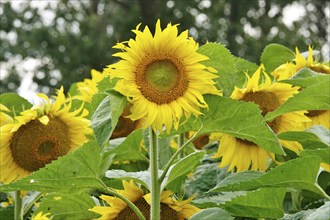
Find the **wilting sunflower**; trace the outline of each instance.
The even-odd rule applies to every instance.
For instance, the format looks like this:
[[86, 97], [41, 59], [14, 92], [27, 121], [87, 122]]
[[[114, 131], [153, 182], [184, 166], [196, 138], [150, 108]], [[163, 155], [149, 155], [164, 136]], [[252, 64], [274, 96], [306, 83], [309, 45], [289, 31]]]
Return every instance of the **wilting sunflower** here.
[[[260, 66], [250, 79], [249, 75], [245, 88], [241, 89], [237, 88], [232, 92], [231, 98], [248, 102], [252, 102], [259, 105], [262, 115], [266, 115], [269, 112], [273, 111], [288, 99], [298, 92], [299, 88], [297, 87], [293, 87], [289, 84], [281, 83], [272, 83], [270, 78], [263, 70], [263, 66]], [[267, 167], [267, 159], [274, 159], [274, 154], [263, 149], [249, 141], [234, 137], [228, 134], [223, 134], [221, 137], [218, 151], [213, 157], [223, 157], [219, 167], [225, 167], [229, 165], [229, 171], [236, 167], [238, 172], [250, 169], [264, 171]], [[272, 121], [267, 123], [276, 134], [287, 131], [304, 130], [303, 123], [310, 120], [304, 115], [304, 111], [285, 113], [277, 117]], [[303, 148], [298, 142], [280, 140], [280, 143], [285, 147], [297, 153]], [[261, 73], [263, 73], [264, 78], [260, 84], [259, 83]]]
[[[299, 51], [296, 47], [296, 55], [295, 59], [291, 62], [282, 65], [275, 70], [272, 74], [276, 79], [280, 80], [289, 79], [301, 69], [306, 67], [316, 72], [323, 74], [330, 74], [330, 69], [329, 64], [321, 63], [315, 61], [313, 57], [313, 50], [309, 45], [309, 54], [306, 60], [304, 56], [302, 56]], [[309, 110], [305, 115], [309, 117], [312, 121], [305, 123], [305, 127], [307, 128], [314, 125], [321, 125], [329, 129], [330, 127], [330, 110]]]
[[11, 120], [13, 120], [11, 116], [6, 113], [10, 112], [10, 111], [7, 107], [0, 103], [0, 127], [11, 122], [13, 121]]
[[78, 82], [77, 85], [77, 90], [79, 94], [80, 95], [73, 96], [73, 99], [78, 99], [88, 103], [91, 103], [93, 97], [98, 91], [98, 90], [97, 86], [100, 81], [104, 79], [105, 76], [106, 75], [94, 69], [92, 69], [91, 72], [91, 79], [84, 79], [84, 81], [82, 82]]
[[[193, 199], [191, 198], [184, 201], [177, 201], [171, 197], [173, 193], [170, 191], [164, 191], [161, 195], [161, 202], [160, 206], [161, 212], [161, 220], [171, 220], [188, 219], [194, 214], [200, 210], [196, 207], [188, 203]], [[96, 206], [89, 210], [97, 213], [103, 215], [98, 219], [105, 219], [110, 220], [115, 219], [134, 220], [138, 220], [138, 218], [131, 208], [124, 202], [120, 199], [112, 196], [101, 195], [100, 198], [108, 203], [111, 206]], [[132, 180], [128, 182], [124, 180], [123, 182], [124, 190], [116, 190], [117, 192], [126, 197], [136, 205], [140, 210], [146, 219], [150, 219], [150, 194], [145, 194], [143, 190], [138, 187]]]
[[28, 110], [21, 112], [19, 116], [14, 117], [14, 121], [1, 127], [0, 147], [1, 159], [0, 164], [1, 172], [0, 181], [6, 183], [22, 178], [35, 171], [61, 156], [66, 154], [70, 151], [81, 145], [88, 140], [86, 136], [92, 132], [89, 126], [90, 121], [84, 118], [88, 113], [83, 107], [74, 111], [70, 111], [71, 105], [71, 101], [67, 105], [62, 87], [57, 93], [56, 99], [52, 104], [47, 96], [43, 94], [38, 95], [43, 99], [43, 103]]
[[136, 35], [136, 39], [130, 39], [128, 42], [120, 43], [113, 47], [123, 51], [113, 55], [122, 58], [119, 62], [109, 66], [105, 71], [109, 73], [111, 78], [120, 78], [116, 84], [115, 90], [128, 97], [129, 102], [132, 104], [131, 113], [128, 117], [134, 120], [144, 118], [144, 127], [152, 126], [154, 130], [162, 131], [162, 127], [164, 124], [168, 133], [174, 124], [176, 130], [183, 114], [187, 120], [192, 114], [196, 116], [201, 115], [200, 108], [207, 108], [208, 106], [203, 97], [203, 94], [221, 94], [214, 85], [213, 79], [219, 77], [211, 72], [215, 72], [214, 68], [209, 68], [199, 62], [209, 59], [207, 57], [197, 52], [198, 45], [193, 39], [188, 37], [188, 31], [185, 31], [178, 35], [177, 25], [168, 24], [163, 31], [161, 27], [159, 19], [156, 24], [156, 29], [153, 37], [147, 25], [142, 33], [139, 29], [140, 25], [133, 31]]

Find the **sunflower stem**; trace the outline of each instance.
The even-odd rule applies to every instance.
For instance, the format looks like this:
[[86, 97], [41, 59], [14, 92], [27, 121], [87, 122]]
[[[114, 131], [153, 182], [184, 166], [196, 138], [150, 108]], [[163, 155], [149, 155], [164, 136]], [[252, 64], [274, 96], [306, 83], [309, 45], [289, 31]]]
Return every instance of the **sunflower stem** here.
[[117, 197], [124, 201], [134, 212], [138, 217], [141, 220], [146, 220], [143, 214], [142, 213], [134, 203], [124, 196], [111, 189], [106, 186], [105, 185], [106, 192], [109, 194]]
[[14, 214], [14, 219], [16, 220], [20, 220], [24, 219], [22, 217], [22, 200], [20, 195], [20, 191], [18, 190], [19, 191], [15, 191], [14, 199], [15, 203]]
[[165, 178], [168, 171], [171, 166], [176, 159], [181, 153], [192, 141], [196, 139], [200, 132], [203, 127], [203, 124], [196, 133], [189, 139], [180, 147], [178, 149], [170, 159], [167, 163], [162, 173], [162, 174], [159, 179], [159, 182], [162, 183]]
[[[182, 147], [184, 143], [185, 135], [185, 133], [181, 133], [178, 137], [178, 149]], [[181, 151], [180, 155], [179, 153], [179, 158], [183, 158], [185, 156], [184, 151]]]
[[160, 220], [160, 183], [158, 179], [158, 143], [156, 135], [152, 129], [153, 128], [149, 127], [149, 144], [150, 144], [149, 148], [150, 164], [151, 184], [151, 205], [150, 214], [151, 220]]

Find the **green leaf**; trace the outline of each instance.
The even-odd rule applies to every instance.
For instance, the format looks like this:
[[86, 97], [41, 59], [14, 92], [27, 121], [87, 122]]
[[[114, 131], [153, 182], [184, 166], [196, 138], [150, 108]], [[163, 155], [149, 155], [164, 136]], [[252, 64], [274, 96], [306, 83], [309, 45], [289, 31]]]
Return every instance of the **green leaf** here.
[[94, 219], [100, 216], [99, 214], [87, 210], [94, 207], [95, 203], [90, 196], [83, 192], [77, 192], [73, 191], [69, 193], [57, 193], [48, 195], [41, 200], [41, 204], [35, 213], [41, 212], [45, 213], [49, 213], [53, 216], [52, 220], [66, 220], [77, 219], [81, 220], [86, 219]]
[[297, 94], [290, 98], [284, 103], [274, 111], [266, 114], [265, 119], [266, 121], [271, 120], [280, 115], [289, 112], [297, 111], [302, 110], [330, 110], [330, 76], [324, 80], [306, 88]]
[[303, 68], [297, 72], [292, 78], [285, 80], [279, 81], [282, 82], [291, 84], [295, 86], [299, 86], [304, 88], [307, 87], [317, 84], [325, 80], [329, 80], [328, 79], [330, 76], [326, 74], [323, 74], [315, 72], [308, 68]]
[[183, 158], [173, 165], [171, 169], [169, 170], [168, 174], [168, 178], [165, 178], [164, 180], [162, 188], [164, 188], [169, 184], [176, 179], [189, 173], [193, 171], [197, 166], [200, 162], [204, 155], [204, 152], [195, 152]]
[[0, 215], [1, 219], [14, 219], [14, 206], [12, 206], [4, 208], [0, 206]]
[[299, 156], [303, 157], [312, 156], [319, 157], [322, 163], [323, 162], [329, 164], [330, 164], [330, 147], [324, 149], [320, 149], [310, 150], [310, 149], [299, 152]]
[[78, 189], [103, 189], [104, 185], [99, 178], [99, 173], [102, 166], [102, 156], [99, 151], [99, 148], [95, 141], [90, 141], [69, 154], [59, 158], [46, 166], [33, 173], [29, 176], [9, 184], [3, 185], [0, 186], [0, 191], [29, 190], [34, 190], [42, 192], [67, 191], [74, 191]]
[[215, 188], [210, 191], [214, 192], [231, 191], [252, 190], [260, 188], [279, 188], [277, 187], [283, 188], [287, 187], [288, 188], [304, 189], [312, 191], [324, 196], [325, 194], [316, 183], [320, 163], [320, 159], [316, 157], [304, 157], [291, 160], [276, 167], [272, 169], [266, 173], [256, 174], [259, 172], [245, 172], [245, 175], [239, 175], [239, 173], [231, 176], [227, 178], [223, 181], [218, 184]]
[[[201, 117], [203, 125], [201, 133], [208, 133], [217, 131], [229, 134], [239, 138], [248, 140], [253, 142], [265, 150], [279, 154], [284, 154], [284, 152], [277, 140], [276, 136], [267, 125], [263, 122], [263, 118], [257, 105], [253, 103], [244, 102], [222, 97], [209, 95], [205, 97], [205, 99], [209, 106], [209, 110], [203, 110], [204, 115]], [[198, 130], [201, 125], [198, 120], [191, 123], [195, 129], [187, 128], [192, 130]]]
[[102, 146], [107, 143], [110, 138], [112, 133], [115, 128], [119, 118], [127, 102], [125, 97], [116, 92], [111, 91], [107, 97], [103, 99], [103, 100], [99, 105], [94, 113], [92, 117], [92, 125], [98, 144]]
[[291, 131], [287, 132], [284, 132], [279, 134], [278, 137], [280, 139], [291, 141], [298, 141], [304, 148], [305, 149], [310, 149], [325, 148], [329, 147], [329, 144], [322, 142], [317, 135], [314, 134], [314, 133], [302, 131]]
[[295, 58], [295, 54], [289, 49], [288, 48], [278, 44], [268, 44], [270, 45], [266, 46], [262, 53], [261, 58], [261, 63], [263, 63], [267, 72], [270, 73], [274, 70], [281, 65], [293, 60]]
[[203, 164], [197, 167], [197, 168], [192, 177], [193, 178], [189, 178], [185, 187], [185, 192], [188, 196], [192, 196], [197, 193], [200, 196], [204, 194], [208, 191], [216, 186], [218, 182], [222, 181], [225, 177], [226, 177], [231, 174], [229, 173], [228, 173], [227, 169], [219, 169], [218, 164], [219, 163], [213, 163], [209, 164]]
[[237, 70], [236, 74], [238, 78], [235, 84], [235, 86], [239, 87], [243, 87], [246, 81], [246, 74], [250, 76], [252, 76], [258, 68], [258, 65], [255, 64], [244, 59], [237, 57], [234, 58], [236, 68]]
[[141, 129], [133, 132], [124, 139], [120, 144], [116, 145], [114, 141], [111, 141], [110, 148], [104, 150], [110, 150], [108, 151], [115, 155], [114, 160], [126, 161], [129, 160], [136, 160], [149, 161], [145, 154], [147, 154], [141, 150], [141, 148], [140, 144], [142, 140], [142, 131]]
[[201, 62], [208, 67], [212, 67], [218, 71], [217, 75], [221, 76], [217, 80], [220, 86], [223, 91], [223, 96], [230, 96], [230, 95], [234, 88], [237, 78], [235, 65], [234, 58], [228, 49], [224, 46], [220, 44], [216, 43], [208, 43], [201, 46], [198, 50], [198, 52], [209, 57], [209, 60]]
[[280, 220], [302, 220], [300, 219], [309, 220], [329, 220], [330, 212], [330, 202], [326, 202], [324, 205], [316, 209], [313, 209], [303, 210], [299, 212], [292, 214], [287, 214]]
[[316, 135], [321, 141], [329, 146], [330, 146], [330, 130], [324, 127], [319, 125], [314, 125], [316, 126], [309, 127], [306, 131], [310, 132]]
[[173, 155], [174, 154], [172, 149], [170, 145], [170, 143], [172, 139], [172, 137], [163, 137], [158, 140], [159, 142], [159, 167], [161, 168], [165, 167], [165, 166], [170, 159]]
[[4, 93], [0, 95], [0, 103], [4, 105], [11, 111], [7, 113], [7, 114], [13, 117], [17, 115], [19, 115], [19, 113], [32, 107], [32, 104], [22, 97], [15, 93]]
[[223, 192], [217, 195], [209, 196], [205, 196], [205, 195], [201, 198], [193, 200], [193, 203], [197, 205], [198, 207], [203, 208], [215, 207], [219, 207], [223, 204], [227, 202], [232, 200], [232, 199], [237, 197], [240, 196], [246, 195], [248, 193], [245, 191], [237, 191], [235, 192]]
[[[120, 179], [125, 180], [131, 180], [131, 178], [135, 182], [139, 183], [146, 187], [146, 188], [150, 190], [151, 186], [151, 180], [150, 173], [149, 171], [131, 172], [127, 172], [123, 170], [108, 170], [105, 176], [108, 178]], [[161, 171], [159, 171], [159, 176], [161, 173]]]
[[205, 209], [193, 215], [190, 219], [191, 220], [204, 220], [219, 219], [220, 215], [221, 217], [221, 219], [232, 220], [234, 219], [228, 212], [220, 208], [218, 208], [214, 207], [216, 208], [211, 208]]
[[262, 188], [255, 191], [250, 191], [244, 196], [239, 196], [221, 206], [226, 210], [233, 215], [237, 216], [257, 218], [270, 218], [274, 219], [282, 217], [284, 215], [282, 205], [286, 191], [286, 189], [280, 188]]

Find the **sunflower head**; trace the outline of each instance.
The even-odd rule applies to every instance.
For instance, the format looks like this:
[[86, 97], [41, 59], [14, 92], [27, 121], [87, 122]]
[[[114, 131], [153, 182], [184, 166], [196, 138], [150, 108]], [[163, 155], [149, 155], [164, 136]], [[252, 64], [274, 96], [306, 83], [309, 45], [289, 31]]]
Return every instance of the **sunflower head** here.
[[309, 53], [307, 58], [306, 58], [300, 53], [298, 48], [296, 46], [296, 52], [295, 59], [290, 62], [287, 63], [280, 66], [272, 72], [272, 75], [278, 80], [280, 80], [289, 79], [301, 69], [305, 67], [306, 67], [314, 71], [319, 73], [330, 74], [330, 67], [324, 63], [320, 63], [314, 60], [313, 55], [313, 50], [311, 46], [309, 46]]
[[0, 138], [1, 146], [0, 144], [1, 159], [0, 164], [1, 172], [0, 181], [6, 183], [19, 179], [26, 176], [42, 167], [61, 156], [66, 154], [70, 151], [81, 145], [87, 141], [87, 135], [93, 132], [89, 126], [90, 121], [84, 118], [88, 113], [83, 107], [71, 112], [71, 101], [67, 105], [62, 86], [58, 92], [53, 104], [45, 94], [38, 94], [43, 100], [42, 104], [21, 112], [19, 116], [14, 117], [13, 122], [5, 125], [0, 128], [1, 137]]
[[13, 120], [11, 116], [7, 114], [11, 111], [6, 107], [6, 106], [0, 103], [0, 127], [11, 122], [13, 121], [11, 120]]
[[[272, 82], [269, 76], [264, 71], [263, 66], [260, 66], [251, 78], [247, 75], [247, 82], [244, 88], [236, 88], [231, 95], [231, 98], [248, 102], [252, 102], [259, 106], [261, 114], [265, 115], [269, 112], [273, 111], [295, 94], [299, 92], [299, 87], [293, 87], [289, 84], [274, 82]], [[220, 142], [217, 154], [213, 157], [223, 157], [219, 167], [224, 167], [229, 165], [228, 171], [236, 167], [237, 171], [243, 171], [248, 169], [265, 171], [267, 167], [266, 165], [268, 159], [274, 159], [274, 154], [263, 149], [249, 141], [234, 137], [228, 134], [223, 134], [220, 138]], [[310, 120], [304, 115], [305, 111], [300, 111], [283, 114], [277, 117], [273, 121], [268, 122], [268, 126], [277, 134], [287, 131], [304, 130], [304, 126], [303, 123]], [[302, 146], [297, 142], [284, 141], [280, 140], [281, 144], [285, 147], [297, 153], [302, 149]]]
[[129, 102], [132, 104], [131, 113], [128, 117], [133, 120], [143, 119], [144, 123], [144, 127], [152, 126], [154, 130], [162, 131], [164, 124], [167, 131], [171, 130], [173, 124], [176, 130], [183, 115], [187, 120], [192, 114], [196, 116], [201, 115], [200, 108], [206, 108], [208, 104], [204, 101], [203, 94], [221, 94], [214, 85], [214, 79], [218, 77], [210, 72], [216, 71], [212, 68], [207, 67], [200, 62], [209, 58], [197, 52], [198, 45], [193, 39], [188, 37], [188, 31], [185, 31], [178, 35], [177, 25], [168, 24], [166, 28], [162, 31], [159, 19], [156, 24], [155, 34], [153, 36], [147, 26], [143, 31], [139, 30], [140, 25], [133, 31], [136, 35], [136, 38], [123, 43], [118, 43], [114, 48], [123, 50], [113, 55], [122, 59], [118, 62], [109, 66], [105, 71], [109, 73], [111, 78], [120, 78], [115, 86], [115, 90], [128, 97]]
[[[189, 204], [193, 198], [186, 200], [182, 201], [178, 201], [172, 198], [172, 191], [163, 191], [160, 198], [161, 202], [160, 206], [161, 212], [161, 220], [168, 220], [187, 219], [200, 210], [198, 208]], [[103, 215], [98, 219], [106, 219], [110, 220], [115, 219], [123, 219], [138, 220], [138, 218], [128, 205], [118, 198], [115, 197], [102, 195], [100, 198], [108, 203], [111, 206], [96, 206], [89, 210], [97, 213]], [[146, 219], [150, 219], [150, 194], [145, 194], [143, 190], [138, 187], [132, 180], [128, 182], [124, 180], [123, 183], [124, 190], [115, 190], [119, 193], [127, 198], [135, 204], [146, 218]]]
[[120, 116], [118, 120], [118, 122], [110, 138], [110, 139], [114, 139], [122, 137], [126, 137], [135, 130], [136, 130], [142, 127], [142, 122], [141, 118], [140, 120], [133, 121], [129, 118], [127, 117], [130, 113], [130, 109], [131, 105], [127, 105], [124, 110]]
[[51, 220], [52, 218], [51, 213], [47, 213], [43, 214], [43, 212], [38, 212], [36, 215], [32, 216], [31, 220]]
[[78, 95], [74, 96], [73, 99], [76, 99], [81, 100], [88, 103], [91, 103], [93, 97], [98, 91], [97, 85], [105, 76], [106, 75], [94, 69], [92, 69], [91, 72], [91, 79], [84, 79], [84, 81], [83, 82], [79, 82], [77, 83], [77, 87]]

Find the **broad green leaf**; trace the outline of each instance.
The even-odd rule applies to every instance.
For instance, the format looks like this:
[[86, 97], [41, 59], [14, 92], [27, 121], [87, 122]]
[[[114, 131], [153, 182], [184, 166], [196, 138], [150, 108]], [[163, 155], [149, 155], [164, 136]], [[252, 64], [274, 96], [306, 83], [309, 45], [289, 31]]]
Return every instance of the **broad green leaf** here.
[[312, 156], [319, 157], [322, 163], [323, 162], [329, 164], [330, 164], [330, 147], [328, 147], [323, 149], [319, 149], [309, 150], [311, 149], [304, 150], [300, 152], [299, 151], [299, 156], [303, 157]]
[[253, 142], [265, 150], [279, 154], [284, 154], [284, 152], [277, 140], [276, 136], [263, 120], [259, 107], [255, 104], [250, 102], [245, 102], [223, 97], [211, 95], [206, 95], [205, 100], [208, 104], [210, 108], [202, 110], [203, 115], [198, 118], [199, 119], [192, 118], [185, 124], [180, 127], [178, 131], [173, 132], [173, 134], [179, 134], [188, 131], [197, 131], [201, 126], [202, 128], [200, 133], [221, 132], [229, 134], [239, 138], [248, 140]]
[[303, 210], [299, 212], [292, 214], [286, 214], [281, 220], [323, 220], [329, 220], [330, 212], [330, 202], [324, 202], [326, 203], [322, 206], [316, 209], [313, 209]]
[[165, 138], [161, 138], [158, 140], [159, 144], [159, 167], [162, 168], [164, 167], [173, 155], [174, 154], [172, 149], [170, 145], [170, 143], [172, 139], [172, 137], [163, 137]]
[[233, 220], [234, 218], [226, 211], [220, 208], [213, 207], [215, 208], [211, 208], [205, 209], [193, 215], [190, 219], [191, 220], [213, 220], [220, 219]]
[[328, 79], [330, 76], [326, 74], [323, 74], [315, 72], [308, 68], [303, 68], [297, 72], [292, 78], [285, 80], [279, 81], [282, 82], [291, 84], [295, 86], [299, 86], [304, 88], [307, 87], [317, 84], [325, 80], [329, 80]]
[[244, 196], [239, 196], [226, 203], [222, 206], [224, 209], [233, 215], [237, 216], [257, 218], [270, 218], [274, 219], [282, 217], [284, 215], [282, 205], [286, 191], [286, 189], [280, 188], [262, 188], [255, 191], [250, 191]]
[[252, 190], [260, 188], [285, 188], [285, 187], [289, 188], [304, 189], [312, 191], [324, 196], [325, 194], [316, 183], [320, 163], [320, 159], [316, 157], [305, 157], [292, 160], [282, 164], [259, 176], [258, 172], [254, 172], [246, 173], [245, 176], [237, 174], [228, 177], [217, 185], [211, 192], [233, 191]]
[[316, 135], [321, 141], [329, 146], [330, 146], [330, 130], [324, 127], [319, 125], [314, 125], [316, 126], [309, 127], [306, 131], [310, 132]]
[[267, 121], [273, 119], [279, 115], [290, 112], [302, 110], [330, 110], [330, 75], [327, 79], [317, 83], [313, 85], [303, 89], [302, 91], [290, 98], [284, 103], [274, 111], [266, 114], [265, 119]]
[[[123, 170], [110, 170], [106, 171], [106, 176], [108, 178], [118, 179], [127, 180], [134, 180], [134, 182], [140, 183], [148, 189], [152, 188], [151, 187], [151, 180], [150, 173], [149, 171], [131, 172], [127, 172]], [[161, 175], [161, 171], [159, 171], [159, 175]]]
[[19, 115], [19, 113], [32, 107], [32, 104], [22, 97], [15, 93], [4, 93], [0, 95], [0, 103], [6, 106], [10, 111], [11, 112], [5, 113], [13, 117], [17, 115]]
[[162, 188], [164, 188], [173, 181], [177, 178], [178, 178], [187, 174], [193, 171], [197, 166], [200, 162], [204, 155], [204, 152], [195, 152], [183, 158], [173, 165], [171, 169], [169, 171], [167, 175], [168, 175], [168, 178], [165, 178]]
[[194, 199], [193, 202], [195, 205], [199, 207], [204, 209], [212, 207], [219, 207], [225, 203], [232, 200], [237, 197], [246, 195], [248, 193], [245, 191], [237, 191], [233, 192], [224, 192], [217, 194], [219, 195], [205, 196], [205, 194], [201, 195], [204, 197], [198, 199]]
[[124, 161], [131, 160], [139, 160], [148, 161], [148, 159], [145, 154], [147, 153], [141, 150], [142, 132], [142, 130], [138, 130], [133, 132], [125, 138], [123, 142], [122, 142], [118, 145], [110, 144], [110, 145], [109, 149], [105, 149], [107, 150], [113, 154], [115, 154], [114, 160]]
[[235, 61], [237, 72], [236, 74], [238, 78], [235, 84], [235, 86], [239, 87], [243, 87], [246, 81], [246, 74], [250, 76], [252, 76], [258, 68], [258, 64], [257, 66], [256, 64], [243, 59], [238, 57], [235, 57], [234, 61]]
[[199, 197], [200, 196], [204, 195], [205, 193], [216, 186], [218, 182], [222, 181], [226, 177], [231, 174], [229, 173], [228, 173], [227, 169], [219, 169], [218, 164], [219, 163], [211, 163], [209, 164], [203, 164], [197, 167], [196, 170], [193, 174], [192, 178], [189, 178], [185, 187], [185, 192], [188, 196], [192, 196], [197, 193]]
[[41, 212], [45, 213], [49, 213], [53, 216], [52, 220], [68, 220], [77, 219], [81, 220], [86, 219], [94, 219], [101, 216], [94, 212], [87, 210], [94, 207], [95, 203], [90, 196], [83, 192], [77, 192], [73, 191], [69, 193], [56, 193], [48, 195], [41, 200], [40, 207], [34, 212], [36, 213]]
[[104, 98], [97, 108], [92, 117], [92, 126], [97, 140], [99, 145], [102, 146], [107, 143], [110, 138], [112, 133], [116, 126], [119, 118], [127, 102], [125, 97], [121, 96], [119, 93], [113, 91], [105, 98]]
[[235, 64], [233, 55], [230, 52], [226, 47], [220, 44], [216, 43], [208, 43], [201, 46], [198, 50], [198, 52], [209, 57], [209, 60], [201, 62], [208, 67], [212, 67], [217, 70], [216, 74], [220, 76], [217, 80], [220, 86], [223, 91], [223, 96], [230, 96], [230, 95], [234, 88], [237, 78]]
[[270, 73], [274, 70], [281, 65], [293, 60], [295, 58], [295, 54], [289, 49], [288, 48], [278, 44], [270, 44], [265, 47], [265, 48], [262, 53], [261, 58], [261, 63], [263, 63], [267, 72]]
[[279, 134], [278, 137], [280, 139], [291, 141], [298, 141], [304, 148], [305, 149], [312, 149], [325, 148], [329, 147], [329, 144], [322, 142], [318, 137], [318, 136], [313, 133], [309, 132], [301, 131], [287, 131], [289, 132], [284, 132]]
[[5, 219], [3, 220], [8, 219], [8, 220], [10, 219], [14, 219], [14, 206], [12, 206], [4, 208], [0, 206], [0, 215], [1, 219]]
[[111, 90], [113, 85], [111, 83], [109, 77], [105, 77], [104, 79], [99, 82], [97, 86], [98, 92], [93, 96], [92, 101], [90, 104], [91, 108], [91, 112], [94, 113], [98, 106], [104, 98], [108, 95]]
[[35, 172], [29, 176], [9, 184], [3, 185], [0, 186], [0, 191], [29, 190], [34, 190], [42, 192], [57, 192], [65, 190], [66, 191], [74, 191], [78, 189], [103, 189], [104, 185], [99, 178], [100, 169], [102, 168], [102, 156], [99, 151], [96, 141], [90, 141], [67, 155], [61, 157]]

